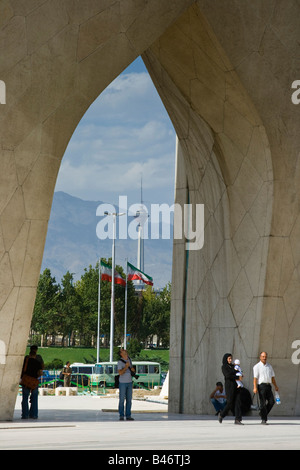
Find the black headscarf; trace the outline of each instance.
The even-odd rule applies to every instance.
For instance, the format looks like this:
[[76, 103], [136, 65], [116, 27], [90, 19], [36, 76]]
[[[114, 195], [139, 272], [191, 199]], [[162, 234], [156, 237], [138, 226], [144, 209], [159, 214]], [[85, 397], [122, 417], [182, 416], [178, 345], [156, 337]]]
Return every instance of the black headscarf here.
[[234, 364], [232, 363], [228, 363], [228, 357], [232, 357], [232, 353], [228, 353], [223, 356], [222, 372], [224, 376], [226, 384], [226, 387], [225, 385], [227, 395], [229, 394], [228, 385], [229, 387], [228, 381], [233, 383], [235, 388], [236, 388], [236, 372], [234, 368]]
[[223, 365], [227, 365], [228, 364], [227, 360], [229, 356], [230, 357], [231, 356], [232, 358], [232, 354], [231, 353], [227, 353], [225, 354], [224, 354], [222, 362]]

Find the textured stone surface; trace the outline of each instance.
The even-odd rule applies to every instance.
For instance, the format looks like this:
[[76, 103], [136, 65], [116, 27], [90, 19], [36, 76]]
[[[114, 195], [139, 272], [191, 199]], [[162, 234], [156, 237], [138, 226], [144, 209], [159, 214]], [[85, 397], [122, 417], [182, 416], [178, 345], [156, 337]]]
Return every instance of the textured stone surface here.
[[0, 106], [0, 159], [1, 163], [0, 184], [0, 330], [1, 352], [0, 377], [0, 419], [10, 419], [13, 412], [20, 372], [29, 330], [55, 184], [62, 157], [75, 128], [89, 106], [113, 79], [117, 77], [132, 61], [153, 43], [164, 31], [193, 1], [187, 0], [176, 0], [171, 3], [158, 1], [104, 0], [0, 0], [0, 74], [7, 87], [6, 104]]
[[276, 372], [283, 399], [282, 414], [299, 414], [299, 367], [291, 362], [292, 342], [299, 338], [300, 275], [299, 168], [299, 109], [291, 101], [291, 82], [300, 78], [299, 55], [299, 3], [293, 0], [255, 0], [248, 2], [213, 0], [118, 0], [0, 0], [0, 79], [6, 83], [6, 105], [0, 105], [0, 337], [1, 344], [0, 379], [0, 419], [12, 419], [19, 376], [29, 330], [56, 178], [65, 149], [78, 123], [89, 106], [113, 79], [141, 54], [173, 123], [178, 137], [176, 202], [205, 205], [205, 242], [202, 250], [186, 251], [184, 240], [174, 240], [173, 287], [170, 356], [170, 409], [175, 412], [204, 413], [211, 411], [208, 397], [216, 381], [221, 379], [220, 365], [223, 354], [230, 351], [241, 360], [247, 385], [251, 388], [252, 368], [261, 349], [266, 349]]
[[266, 350], [277, 373], [277, 379], [284, 399], [280, 412], [288, 414], [299, 413], [299, 367], [291, 361], [292, 343], [299, 335], [299, 285], [298, 259], [299, 219], [298, 161], [300, 140], [296, 133], [299, 122], [299, 109], [291, 103], [290, 87], [294, 77], [300, 76], [299, 65], [295, 60], [295, 49], [299, 36], [299, 6], [294, 2], [230, 2], [225, 5], [220, 1], [198, 1], [185, 12], [143, 56], [173, 122], [179, 139], [177, 201], [183, 204], [189, 201], [205, 204], [205, 242], [202, 251], [185, 253], [183, 243], [174, 244], [172, 319], [170, 409], [177, 412], [200, 413], [211, 411], [208, 397], [217, 380], [222, 379], [220, 368], [223, 353], [231, 352], [242, 361], [246, 385], [252, 390], [252, 367], [261, 349]]

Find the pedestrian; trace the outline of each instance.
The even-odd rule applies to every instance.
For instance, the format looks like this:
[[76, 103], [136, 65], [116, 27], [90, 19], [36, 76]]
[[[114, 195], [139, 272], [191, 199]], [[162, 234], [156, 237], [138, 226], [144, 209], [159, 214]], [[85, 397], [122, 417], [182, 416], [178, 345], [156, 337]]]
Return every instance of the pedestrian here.
[[223, 410], [226, 405], [226, 396], [224, 388], [222, 382], [221, 383], [220, 381], [216, 383], [216, 387], [210, 396], [211, 403], [212, 403], [216, 411], [216, 415], [218, 415], [221, 410]]
[[261, 424], [267, 425], [268, 415], [275, 403], [274, 396], [272, 390], [272, 383], [274, 386], [277, 393], [279, 390], [275, 379], [275, 375], [274, 371], [272, 367], [267, 361], [267, 352], [260, 352], [260, 360], [253, 368], [253, 390], [254, 394], [259, 393], [260, 408]]
[[30, 347], [30, 351], [36, 351], [36, 359], [40, 362], [41, 366], [42, 371], [44, 368], [44, 362], [42, 357], [39, 353], [38, 355], [38, 347], [37, 345], [33, 345]]
[[132, 394], [132, 372], [134, 375], [135, 371], [133, 367], [130, 359], [126, 350], [122, 348], [119, 352], [118, 370], [119, 376], [119, 419], [124, 422], [124, 411], [125, 399], [126, 401], [126, 405], [125, 414], [126, 420], [131, 421], [135, 420], [131, 416]]
[[64, 387], [70, 387], [71, 381], [72, 368], [70, 366], [70, 362], [68, 361], [63, 369], [62, 373], [64, 380]]
[[237, 377], [238, 379], [237, 373], [234, 368], [234, 365], [232, 359], [232, 354], [228, 353], [223, 356], [222, 367], [222, 372], [224, 376], [225, 382], [225, 386], [227, 401], [225, 408], [219, 413], [218, 417], [220, 424], [227, 415], [230, 409], [235, 417], [234, 423], [238, 425], [243, 425], [242, 421], [241, 402], [240, 397], [237, 392], [238, 391], [236, 381]]
[[[26, 419], [30, 418], [34, 419], [38, 419], [38, 388], [39, 382], [38, 377], [42, 374], [41, 363], [36, 357], [36, 349], [31, 347], [29, 355], [25, 357], [22, 369], [21, 377], [22, 393], [22, 413], [21, 418]], [[30, 398], [30, 410], [28, 404], [29, 396]]]

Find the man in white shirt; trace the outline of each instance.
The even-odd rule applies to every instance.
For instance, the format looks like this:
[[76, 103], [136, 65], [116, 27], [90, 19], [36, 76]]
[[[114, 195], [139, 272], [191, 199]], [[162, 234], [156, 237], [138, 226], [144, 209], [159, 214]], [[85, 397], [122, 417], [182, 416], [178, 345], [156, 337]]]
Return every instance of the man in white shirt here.
[[261, 352], [260, 357], [260, 362], [256, 364], [253, 368], [253, 390], [254, 394], [259, 393], [260, 405], [260, 413], [262, 420], [262, 424], [267, 424], [267, 419], [268, 415], [272, 408], [275, 402], [272, 390], [272, 383], [277, 391], [279, 390], [276, 383], [275, 379], [275, 375], [274, 371], [272, 367], [267, 361], [267, 352]]

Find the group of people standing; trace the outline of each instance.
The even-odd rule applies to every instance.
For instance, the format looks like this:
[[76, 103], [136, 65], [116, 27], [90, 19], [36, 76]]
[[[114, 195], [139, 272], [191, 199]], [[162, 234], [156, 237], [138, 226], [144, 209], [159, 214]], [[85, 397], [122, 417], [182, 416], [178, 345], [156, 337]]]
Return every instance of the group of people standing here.
[[[242, 414], [243, 410], [242, 403], [242, 395], [243, 385], [241, 380], [242, 376], [240, 366], [233, 362], [232, 354], [228, 353], [223, 356], [222, 371], [225, 382], [225, 395], [222, 387], [222, 383], [218, 382], [217, 387], [211, 396], [212, 401], [217, 399], [218, 403], [213, 402], [217, 410], [218, 419], [221, 424], [223, 420], [231, 410], [235, 418], [234, 424], [242, 425]], [[267, 361], [267, 352], [260, 352], [260, 360], [253, 368], [253, 393], [259, 395], [259, 410], [262, 424], [267, 424], [268, 416], [275, 402], [274, 396], [272, 390], [272, 383], [277, 393], [279, 391], [275, 378], [275, 374], [273, 368]], [[219, 410], [216, 406], [218, 404]], [[218, 397], [222, 399], [220, 401]]]
[[[243, 411], [242, 392], [244, 389], [242, 381], [242, 373], [239, 362], [234, 364], [232, 354], [228, 353], [223, 356], [222, 371], [225, 381], [225, 394], [221, 382], [217, 382], [217, 387], [211, 395], [212, 402], [216, 408], [219, 422], [221, 423], [231, 410], [235, 418], [234, 424], [242, 425], [242, 415]], [[42, 373], [44, 366], [43, 360], [41, 356], [37, 355], [37, 346], [31, 346], [29, 355], [25, 357], [21, 375], [22, 393], [22, 419], [38, 418], [38, 378]], [[275, 402], [272, 390], [272, 383], [278, 393], [278, 387], [275, 378], [275, 374], [273, 368], [267, 361], [267, 352], [261, 352], [260, 356], [260, 360], [253, 368], [253, 392], [259, 395], [261, 423], [267, 425], [268, 415]], [[119, 418], [122, 422], [125, 419], [131, 421], [133, 419], [131, 415], [132, 393], [132, 378], [135, 374], [135, 370], [126, 350], [121, 348], [119, 352], [118, 368], [119, 378]], [[69, 387], [72, 370], [68, 361], [62, 372], [64, 379], [64, 385]], [[26, 383], [25, 375], [37, 381], [36, 386]], [[30, 409], [27, 403], [30, 396]]]
[[[38, 346], [31, 346], [29, 354], [24, 359], [21, 375], [22, 395], [22, 419], [38, 419], [38, 379], [42, 374], [44, 363], [42, 358], [37, 352]], [[131, 417], [132, 396], [132, 389], [133, 385], [132, 378], [135, 374], [135, 370], [126, 350], [121, 348], [119, 352], [118, 368], [119, 380], [119, 415], [121, 422], [125, 419], [129, 421], [135, 420]], [[64, 380], [64, 386], [69, 388], [72, 371], [69, 360], [60, 375]], [[24, 376], [30, 377], [27, 383]]]

